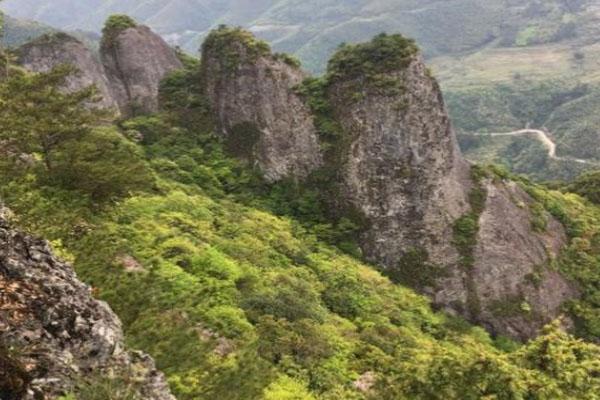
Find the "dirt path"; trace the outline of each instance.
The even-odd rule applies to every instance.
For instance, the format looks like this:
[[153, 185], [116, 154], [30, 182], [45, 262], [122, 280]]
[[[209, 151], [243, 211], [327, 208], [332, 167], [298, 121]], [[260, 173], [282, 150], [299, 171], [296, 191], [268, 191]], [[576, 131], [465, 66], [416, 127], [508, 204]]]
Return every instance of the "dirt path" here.
[[598, 166], [600, 163], [587, 160], [570, 157], [558, 157], [556, 154], [556, 144], [550, 138], [546, 132], [536, 129], [523, 129], [510, 132], [500, 133], [486, 133], [478, 134], [476, 135], [496, 137], [507, 136], [531, 136], [542, 143], [543, 146], [547, 149], [549, 158], [560, 161], [576, 162], [580, 164], [593, 165]]

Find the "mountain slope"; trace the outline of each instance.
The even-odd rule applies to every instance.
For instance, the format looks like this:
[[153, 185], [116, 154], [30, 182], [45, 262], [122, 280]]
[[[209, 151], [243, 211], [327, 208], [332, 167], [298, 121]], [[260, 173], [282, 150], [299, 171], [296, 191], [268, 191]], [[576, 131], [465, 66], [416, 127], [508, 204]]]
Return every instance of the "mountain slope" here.
[[[62, 102], [74, 99], [59, 89], [62, 81], [54, 75], [27, 75], [18, 70], [0, 85], [0, 97], [9, 105], [0, 109], [4, 142], [0, 167], [0, 196], [17, 212], [20, 224], [52, 240], [61, 255], [74, 260], [80, 277], [93, 286], [98, 296], [108, 301], [122, 319], [129, 344], [153, 354], [179, 399], [326, 399], [330, 400], [399, 399], [529, 398], [537, 400], [593, 398], [600, 389], [598, 370], [599, 347], [564, 333], [559, 320], [541, 331], [541, 336], [522, 346], [502, 336], [494, 338], [459, 318], [433, 311], [428, 299], [388, 279], [362, 259], [356, 241], [364, 227], [346, 215], [330, 216], [323, 198], [336, 181], [324, 175], [326, 187], [285, 180], [267, 183], [258, 169], [233, 157], [226, 141], [220, 140], [198, 62], [184, 57], [185, 69], [171, 73], [162, 83], [159, 97], [161, 112], [94, 127], [72, 118], [91, 111], [76, 102], [71, 104], [69, 118], [54, 112]], [[576, 195], [566, 194], [512, 178], [500, 170], [485, 170], [487, 188], [502, 188], [509, 183], [522, 198], [493, 194], [490, 199], [508, 199], [510, 209], [531, 210], [530, 216], [511, 220], [536, 232], [554, 231], [555, 220], [564, 226], [567, 244], [547, 269], [534, 269], [526, 278], [533, 290], [559, 271], [577, 284], [581, 297], [565, 304], [565, 327], [592, 343], [600, 337], [598, 306], [600, 209]], [[353, 71], [355, 47], [341, 49], [334, 70], [342, 89], [357, 89], [347, 77], [361, 78], [362, 68], [373, 64], [390, 69], [369, 75], [366, 95], [354, 107], [385, 97], [383, 117], [394, 119], [406, 107], [415, 120], [429, 121], [426, 108], [415, 106], [419, 101], [431, 103], [437, 126], [422, 132], [441, 135], [457, 154], [451, 132], [436, 129], [449, 126], [438, 87], [421, 62], [414, 64], [406, 96], [417, 98], [407, 105], [396, 104], [395, 113], [385, 113], [402, 90], [402, 84], [371, 92], [406, 60], [406, 53], [384, 52], [385, 57], [371, 59], [370, 49], [381, 56], [377, 46], [366, 45], [366, 61]], [[321, 134], [336, 134], [332, 124], [346, 110], [339, 104], [334, 111], [318, 100], [323, 88], [309, 79], [309, 98]], [[493, 304], [499, 322], [502, 318], [535, 319], [531, 305], [518, 295]], [[475, 196], [473, 215], [468, 213], [454, 232], [465, 249], [473, 249], [479, 241], [473, 241], [482, 198]], [[432, 268], [418, 253], [400, 265], [410, 278]], [[67, 138], [52, 150], [36, 144], [39, 134], [67, 131]], [[426, 142], [415, 141], [409, 173], [426, 171], [429, 164], [418, 157]], [[233, 72], [258, 70], [241, 68], [234, 52]], [[427, 138], [412, 124], [411, 139]], [[265, 83], [274, 81], [265, 70], [258, 69]], [[256, 143], [238, 142], [250, 154]], [[394, 184], [408, 178], [399, 171]], [[463, 251], [465, 262], [473, 255]], [[380, 135], [393, 144], [394, 137]]]
[[67, 393], [97, 392], [101, 397], [104, 385], [117, 387], [122, 396], [142, 397], [151, 400], [174, 400], [169, 391], [163, 375], [155, 369], [154, 361], [141, 352], [129, 352], [124, 349], [124, 341], [120, 320], [105, 303], [93, 299], [90, 288], [79, 281], [70, 266], [58, 260], [54, 255], [47, 242], [26, 235], [12, 228], [7, 220], [8, 210], [0, 207], [0, 289], [2, 293], [0, 307], [0, 398], [5, 399], [20, 399], [56, 398]]

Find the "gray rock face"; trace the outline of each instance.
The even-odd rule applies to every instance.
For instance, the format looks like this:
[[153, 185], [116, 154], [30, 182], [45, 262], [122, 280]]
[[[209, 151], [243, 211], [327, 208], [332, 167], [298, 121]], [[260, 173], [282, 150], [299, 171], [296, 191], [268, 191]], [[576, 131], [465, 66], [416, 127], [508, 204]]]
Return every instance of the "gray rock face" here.
[[60, 65], [67, 64], [74, 66], [79, 72], [67, 78], [65, 90], [72, 92], [81, 90], [91, 85], [95, 85], [102, 99], [96, 105], [102, 108], [111, 108], [117, 110], [117, 102], [113, 97], [108, 79], [100, 62], [85, 45], [78, 40], [68, 35], [61, 33], [45, 35], [23, 46], [18, 51], [18, 63], [31, 72], [47, 72]]
[[550, 262], [557, 257], [568, 241], [563, 226], [545, 211], [546, 226], [543, 232], [536, 232], [531, 225], [533, 200], [515, 182], [487, 179], [482, 183], [487, 193], [484, 210], [479, 218], [479, 226], [473, 256], [473, 266], [467, 269], [453, 267], [448, 277], [441, 278], [432, 294], [435, 302], [487, 327], [489, 331], [524, 340], [536, 336], [540, 328], [560, 315], [562, 303], [579, 295], [577, 290], [556, 271], [549, 267]]
[[472, 254], [465, 258], [457, 244], [456, 225], [460, 218], [473, 214], [470, 196], [476, 185], [471, 176], [470, 167], [460, 154], [438, 84], [428, 73], [420, 57], [416, 55], [408, 65], [378, 79], [399, 83], [400, 90], [394, 92], [376, 85], [365, 84], [366, 79], [337, 80], [330, 86], [328, 95], [337, 119], [350, 139], [347, 147], [340, 149], [344, 155], [341, 169], [343, 198], [364, 214], [370, 226], [361, 239], [364, 253], [371, 260], [391, 271], [391, 275], [401, 275], [433, 298], [438, 305], [488, 327], [491, 331], [522, 339], [531, 338], [545, 324], [560, 314], [561, 303], [578, 294], [560, 274], [548, 268], [549, 260], [558, 253], [566, 242], [563, 227], [548, 215], [547, 233], [537, 233], [532, 230], [530, 205], [532, 201], [524, 191], [512, 182], [496, 182], [489, 178], [480, 183], [487, 192], [485, 208], [479, 217], [479, 225]]
[[234, 153], [258, 165], [268, 181], [277, 181], [287, 177], [304, 178], [323, 163], [316, 130], [311, 112], [294, 90], [307, 77], [300, 69], [273, 56], [268, 49], [258, 50], [234, 36], [238, 34], [245, 35], [246, 33], [234, 30], [226, 37], [227, 41], [210, 46], [205, 44], [202, 56], [202, 78], [215, 116], [218, 133], [227, 138], [228, 146]]
[[415, 58], [407, 68], [390, 74], [393, 79], [401, 82], [404, 88], [400, 94], [390, 95], [375, 88], [364, 88], [365, 92], [357, 95], [357, 80], [337, 82], [329, 89], [329, 97], [345, 135], [352, 137], [349, 147], [341, 150], [345, 153], [342, 177], [343, 197], [347, 199], [366, 216], [372, 226], [363, 239], [363, 249], [367, 257], [393, 269], [407, 249], [426, 248], [432, 262], [455, 262], [459, 255], [452, 245], [452, 223], [469, 209], [467, 194], [470, 187], [469, 166], [461, 157], [437, 83], [425, 73], [425, 66], [420, 58]]
[[156, 112], [158, 108], [158, 93], [161, 80], [169, 73], [183, 66], [176, 53], [161, 37], [154, 33], [147, 26], [137, 26], [123, 30], [108, 44], [104, 44], [101, 49], [101, 58], [110, 82], [113, 95], [123, 114]]
[[[134, 389], [142, 399], [175, 400], [170, 393], [163, 375], [157, 371], [151, 358], [139, 352], [128, 352], [124, 348], [120, 321], [105, 303], [93, 299], [89, 287], [80, 282], [70, 266], [56, 259], [46, 242], [26, 235], [9, 227], [2, 209], [0, 213], [0, 366], [9, 366], [0, 372], [0, 398], [5, 399], [54, 399], [72, 390], [75, 385], [85, 380], [113, 375], [135, 383]], [[12, 349], [12, 354], [6, 349]]]
[[567, 243], [567, 239], [563, 226], [555, 219], [544, 212], [547, 224], [544, 232], [537, 232], [532, 228], [531, 197], [513, 182], [495, 182], [486, 181], [487, 194], [486, 207], [479, 220], [480, 227], [475, 252], [475, 261], [472, 273], [475, 294], [481, 304], [481, 313], [479, 317], [492, 331], [503, 333], [522, 339], [530, 338], [536, 335], [538, 328], [548, 323], [558, 315], [563, 302], [578, 295], [577, 291], [556, 271], [548, 267], [551, 260], [556, 257]]

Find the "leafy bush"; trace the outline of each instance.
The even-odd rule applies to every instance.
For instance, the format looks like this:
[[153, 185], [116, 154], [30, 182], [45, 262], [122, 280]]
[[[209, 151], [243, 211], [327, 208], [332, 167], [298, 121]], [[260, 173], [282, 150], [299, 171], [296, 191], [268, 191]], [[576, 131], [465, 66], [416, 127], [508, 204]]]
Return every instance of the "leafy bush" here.
[[136, 27], [138, 25], [130, 16], [119, 14], [109, 16], [102, 31], [103, 34], [101, 46], [109, 48], [113, 46], [115, 40], [120, 33], [127, 29]]
[[[0, 83], [0, 95], [4, 103], [0, 113], [0, 119], [4, 128], [0, 135], [7, 145], [8, 155], [2, 164], [6, 172], [12, 173], [20, 169], [22, 174], [31, 171], [35, 173], [40, 184], [60, 185], [65, 188], [79, 191], [99, 202], [126, 195], [130, 191], [149, 189], [153, 183], [153, 177], [137, 147], [123, 138], [121, 134], [112, 128], [93, 128], [101, 123], [104, 112], [90, 108], [88, 103], [94, 100], [95, 89], [91, 87], [72, 93], [65, 92], [62, 88], [68, 76], [75, 71], [69, 67], [60, 67], [44, 74], [17, 74]], [[25, 157], [27, 162], [20, 161]]]
[[327, 76], [330, 81], [335, 82], [341, 80], [350, 80], [361, 77], [375, 80], [378, 75], [402, 69], [407, 67], [417, 52], [418, 48], [413, 40], [406, 38], [399, 34], [389, 35], [382, 33], [369, 42], [360, 44], [350, 45], [345, 44], [340, 47], [330, 60], [327, 69]]
[[74, 140], [67, 142], [56, 156], [54, 161], [55, 165], [48, 177], [49, 182], [55, 182], [66, 188], [81, 191], [97, 201], [104, 201], [125, 196], [132, 191], [147, 190], [152, 188], [154, 183], [154, 176], [146, 163], [142, 158], [142, 154], [136, 146], [122, 137], [120, 133], [113, 128], [96, 128], [82, 140]]
[[566, 190], [571, 192], [576, 193], [586, 198], [592, 202], [596, 204], [600, 204], [600, 171], [593, 171], [591, 172], [585, 173], [578, 177], [574, 182], [567, 186]]
[[[207, 58], [209, 54], [216, 56], [218, 61], [222, 66], [225, 72], [233, 73], [242, 62], [252, 61], [261, 56], [269, 55], [271, 51], [270, 47], [266, 42], [256, 39], [253, 34], [240, 28], [232, 28], [222, 25], [216, 29], [211, 31], [205, 40], [202, 46], [202, 50], [203, 58]], [[248, 60], [242, 59], [240, 51], [240, 45], [243, 50]]]

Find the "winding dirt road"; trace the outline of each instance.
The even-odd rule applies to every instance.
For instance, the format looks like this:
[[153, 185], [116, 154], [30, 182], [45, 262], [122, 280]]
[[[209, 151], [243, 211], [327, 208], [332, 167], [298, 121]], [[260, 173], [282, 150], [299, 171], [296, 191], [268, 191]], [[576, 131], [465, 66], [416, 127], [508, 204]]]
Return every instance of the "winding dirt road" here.
[[550, 138], [547, 133], [541, 130], [533, 129], [522, 129], [516, 131], [501, 133], [481, 133], [476, 135], [496, 137], [505, 136], [531, 136], [542, 143], [542, 145], [548, 150], [548, 157], [555, 160], [573, 162], [581, 164], [592, 165], [599, 166], [599, 163], [587, 160], [570, 157], [558, 157], [556, 154], [556, 144]]

